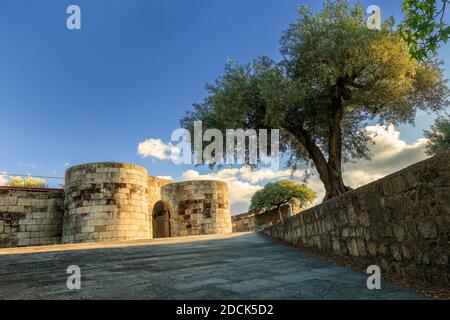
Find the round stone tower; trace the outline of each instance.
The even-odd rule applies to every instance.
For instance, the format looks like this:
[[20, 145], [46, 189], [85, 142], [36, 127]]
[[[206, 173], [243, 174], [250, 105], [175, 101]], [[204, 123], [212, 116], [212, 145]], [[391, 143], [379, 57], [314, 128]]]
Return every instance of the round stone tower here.
[[170, 234], [165, 236], [179, 236], [224, 233], [231, 233], [232, 231], [227, 183], [220, 181], [203, 180], [201, 181], [188, 181], [163, 185], [161, 192], [162, 200], [169, 214]]
[[62, 243], [69, 243], [147, 239], [151, 238], [148, 217], [148, 199], [147, 186], [148, 174], [145, 168], [131, 164], [106, 162], [86, 164], [73, 167], [66, 171], [65, 180], [65, 207]]

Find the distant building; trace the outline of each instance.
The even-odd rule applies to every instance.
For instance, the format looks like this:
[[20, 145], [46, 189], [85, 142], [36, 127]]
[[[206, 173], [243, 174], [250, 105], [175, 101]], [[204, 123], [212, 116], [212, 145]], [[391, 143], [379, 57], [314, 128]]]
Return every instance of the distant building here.
[[[248, 213], [244, 213], [237, 215], [231, 217], [232, 225], [233, 232], [237, 232], [260, 231], [266, 227], [276, 223], [280, 221], [280, 216], [277, 208], [273, 209], [260, 214]], [[281, 207], [281, 215], [283, 220], [300, 213], [303, 210], [297, 206], [285, 205]]]

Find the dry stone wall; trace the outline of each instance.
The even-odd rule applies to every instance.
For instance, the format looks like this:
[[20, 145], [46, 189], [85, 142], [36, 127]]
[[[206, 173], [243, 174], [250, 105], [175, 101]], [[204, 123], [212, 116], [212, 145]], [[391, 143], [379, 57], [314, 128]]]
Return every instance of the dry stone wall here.
[[431, 283], [446, 286], [450, 285], [450, 152], [416, 164], [401, 171], [336, 198], [329, 200], [298, 215], [269, 227], [263, 231], [270, 237], [296, 245], [312, 247], [338, 255], [345, 256], [370, 265], [378, 265], [385, 271], [421, 279]]
[[0, 247], [11, 247], [22, 246], [59, 244], [61, 241], [64, 194], [63, 190], [55, 189], [31, 189], [27, 190], [22, 188], [2, 187], [0, 190]]
[[71, 168], [66, 172], [65, 183], [65, 209], [63, 235], [63, 243], [91, 242], [100, 241], [146, 239], [151, 238], [148, 220], [148, 174], [145, 168], [129, 164], [119, 163], [92, 163]]

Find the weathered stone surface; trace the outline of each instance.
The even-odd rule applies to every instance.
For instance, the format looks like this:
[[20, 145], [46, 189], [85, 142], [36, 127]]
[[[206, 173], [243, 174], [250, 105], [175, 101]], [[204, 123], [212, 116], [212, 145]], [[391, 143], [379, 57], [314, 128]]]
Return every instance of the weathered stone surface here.
[[63, 243], [146, 239], [151, 238], [148, 219], [148, 174], [145, 168], [130, 164], [120, 163], [93, 163], [73, 167], [66, 171], [65, 184], [65, 211], [63, 227]]
[[[263, 231], [272, 238], [309, 247], [314, 247], [357, 259], [361, 259], [380, 266], [386, 271], [400, 273], [440, 285], [450, 285], [450, 269], [449, 265], [450, 245], [450, 152], [426, 160], [358, 189], [304, 211], [300, 215], [295, 216], [267, 228]], [[332, 247], [324, 246], [315, 240], [319, 235], [321, 238], [332, 237]], [[326, 228], [316, 228], [325, 223]]]
[[161, 187], [161, 197], [171, 215], [170, 220], [170, 236], [180, 236], [210, 234], [218, 233], [221, 234], [232, 232], [229, 201], [228, 194], [228, 187], [227, 183], [220, 181], [201, 180], [197, 181], [189, 181], [167, 184]]
[[145, 168], [131, 164], [106, 162], [85, 164], [69, 168], [66, 173], [64, 190], [20, 190], [6, 187], [0, 190], [0, 247], [7, 247], [51, 244], [56, 243], [73, 243], [149, 239], [155, 237], [210, 234], [217, 233], [231, 233], [231, 222], [227, 184], [219, 181], [190, 181], [177, 183], [167, 180], [149, 176]]
[[437, 226], [434, 222], [430, 221], [425, 221], [416, 225], [418, 225], [419, 232], [424, 239], [433, 239], [437, 237]]
[[0, 190], [0, 247], [7, 247], [37, 245], [44, 245], [57, 244], [61, 243], [62, 225], [64, 193], [63, 190], [42, 189], [36, 190], [27, 190], [19, 188], [4, 188]]

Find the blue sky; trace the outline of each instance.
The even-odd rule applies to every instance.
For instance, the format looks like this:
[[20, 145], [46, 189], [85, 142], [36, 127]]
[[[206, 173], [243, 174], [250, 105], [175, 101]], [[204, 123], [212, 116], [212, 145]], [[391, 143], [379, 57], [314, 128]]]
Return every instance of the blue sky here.
[[[154, 161], [148, 158], [142, 159], [137, 153], [138, 144], [148, 138], [158, 138], [168, 142], [173, 130], [179, 127], [179, 120], [194, 102], [202, 101], [206, 94], [204, 83], [212, 81], [223, 72], [224, 64], [229, 56], [243, 63], [263, 54], [278, 59], [279, 39], [283, 30], [296, 18], [296, 6], [307, 3], [317, 11], [322, 5], [321, 1], [263, 0], [90, 0], [42, 0], [36, 1], [14, 0], [1, 0], [0, 7], [0, 171], [39, 175], [63, 176], [66, 165], [97, 161], [119, 161], [135, 163], [147, 167], [151, 174], [177, 176], [189, 168], [175, 165], [168, 161]], [[419, 116], [416, 128], [403, 125], [400, 129], [402, 140], [412, 143], [422, 136], [422, 129], [430, 126], [433, 116]], [[82, 12], [82, 30], [70, 31], [66, 29], [66, 7], [71, 4], [80, 5]], [[402, 20], [401, 1], [362, 1], [363, 5], [377, 4], [381, 7], [383, 17], [393, 15]], [[439, 56], [446, 61], [446, 77], [450, 78], [449, 59], [449, 46], [444, 46]]]

